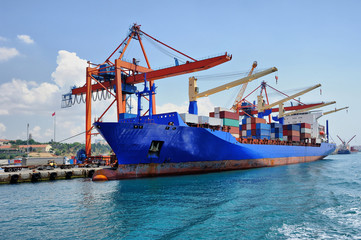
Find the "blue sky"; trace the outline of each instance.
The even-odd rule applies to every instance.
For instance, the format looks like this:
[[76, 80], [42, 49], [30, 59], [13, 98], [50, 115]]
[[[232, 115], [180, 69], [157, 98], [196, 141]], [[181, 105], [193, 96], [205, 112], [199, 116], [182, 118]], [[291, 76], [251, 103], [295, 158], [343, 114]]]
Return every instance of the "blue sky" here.
[[[26, 124], [29, 123], [32, 134], [37, 141], [49, 141], [53, 136], [53, 119], [50, 114], [55, 111], [57, 118], [57, 140], [64, 139], [84, 130], [85, 105], [81, 104], [67, 109], [60, 109], [61, 94], [66, 93], [73, 84], [81, 85], [85, 81], [83, 70], [87, 60], [96, 63], [102, 63], [125, 37], [130, 26], [134, 23], [140, 24], [143, 31], [149, 34], [194, 58], [201, 58], [228, 51], [234, 57], [231, 61], [207, 71], [195, 73], [196, 76], [222, 73], [247, 71], [254, 60], [258, 60], [259, 70], [275, 66], [279, 69], [277, 85], [273, 74], [249, 84], [248, 91], [259, 85], [262, 80], [281, 90], [299, 89], [322, 83], [322, 95], [316, 90], [301, 97], [302, 102], [337, 101], [336, 107], [350, 106], [349, 112], [339, 112], [321, 118], [322, 124], [327, 118], [330, 122], [332, 138], [337, 141], [336, 134], [345, 139], [357, 134], [353, 144], [361, 144], [361, 109], [358, 98], [361, 88], [361, 26], [361, 1], [140, 1], [2, 1], [0, 9], [0, 113], [0, 138], [14, 139], [26, 137]], [[188, 78], [191, 74], [156, 81], [158, 88], [157, 101], [158, 111], [186, 110], [188, 102]], [[238, 89], [233, 89], [210, 97], [201, 101], [204, 112], [211, 111], [213, 106], [229, 107]], [[157, 51], [152, 45], [145, 41], [145, 46], [152, 69], [173, 64], [174, 60]], [[138, 44], [132, 44], [128, 50], [125, 58], [139, 57], [144, 67], [146, 62], [139, 56]], [[201, 92], [226, 81], [199, 81]], [[106, 107], [106, 103], [96, 103], [93, 116], [99, 116], [102, 110]], [[106, 120], [115, 119], [114, 109], [112, 111]], [[83, 136], [73, 141], [85, 141]], [[329, 111], [336, 106], [325, 107]]]

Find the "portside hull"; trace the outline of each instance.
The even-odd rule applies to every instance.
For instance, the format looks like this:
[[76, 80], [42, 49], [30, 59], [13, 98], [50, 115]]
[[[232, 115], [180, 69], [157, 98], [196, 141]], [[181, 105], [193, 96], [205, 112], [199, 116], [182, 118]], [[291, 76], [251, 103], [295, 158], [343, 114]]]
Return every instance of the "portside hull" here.
[[93, 176], [102, 175], [106, 176], [108, 180], [112, 180], [147, 177], [163, 176], [178, 175], [193, 174], [237, 170], [266, 167], [270, 167], [293, 164], [316, 161], [324, 158], [326, 156], [309, 156], [307, 157], [289, 157], [283, 158], [261, 159], [228, 160], [195, 162], [173, 163], [165, 163], [159, 164], [155, 163], [147, 164], [121, 164], [115, 169], [102, 169], [97, 171]]

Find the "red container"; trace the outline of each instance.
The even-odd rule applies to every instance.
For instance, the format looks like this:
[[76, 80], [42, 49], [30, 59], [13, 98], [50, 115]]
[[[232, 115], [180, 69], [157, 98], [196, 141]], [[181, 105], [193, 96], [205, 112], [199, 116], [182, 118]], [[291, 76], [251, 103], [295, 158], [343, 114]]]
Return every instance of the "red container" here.
[[300, 137], [298, 136], [288, 136], [288, 141], [296, 142], [300, 142]]
[[295, 130], [291, 130], [293, 131], [288, 131], [289, 136], [295, 136], [300, 137], [300, 132]]
[[234, 134], [239, 134], [239, 127], [228, 126], [226, 127], [229, 127], [229, 133]]
[[310, 129], [311, 128], [311, 124], [305, 123], [301, 123], [301, 128], [309, 128]]
[[220, 111], [220, 118], [226, 118], [230, 119], [239, 120], [239, 115], [237, 113], [225, 111]]
[[267, 123], [265, 119], [261, 118], [251, 118], [251, 122], [252, 124], [263, 123]]
[[215, 115], [215, 113], [214, 112], [210, 112], [209, 115], [209, 117], [214, 117]]
[[256, 123], [252, 123], [251, 126], [251, 130], [255, 130], [256, 128]]
[[300, 137], [302, 138], [300, 139], [311, 138], [311, 134], [309, 133], [301, 133]]
[[241, 129], [244, 130], [246, 130], [246, 126], [247, 128], [246, 124], [243, 124]]
[[252, 129], [251, 131], [251, 135], [254, 136], [258, 135], [257, 134], [257, 130], [256, 129]]
[[283, 130], [283, 135], [286, 136], [293, 136], [300, 137], [300, 132], [295, 130]]

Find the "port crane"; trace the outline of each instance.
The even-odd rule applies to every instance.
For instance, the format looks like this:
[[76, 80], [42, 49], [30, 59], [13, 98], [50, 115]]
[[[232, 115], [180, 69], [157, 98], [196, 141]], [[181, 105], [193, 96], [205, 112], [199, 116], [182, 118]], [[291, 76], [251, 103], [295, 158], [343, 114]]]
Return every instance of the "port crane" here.
[[194, 77], [190, 77], [189, 80], [189, 111], [187, 111], [191, 114], [198, 114], [197, 99], [202, 97], [206, 97], [213, 94], [235, 87], [242, 84], [245, 84], [252, 81], [276, 71], [278, 71], [276, 67], [273, 67], [254, 74], [248, 75], [248, 76], [217, 87], [208, 90], [200, 93], [199, 94], [199, 90], [197, 86], [197, 79]]
[[[230, 110], [232, 110], [238, 112], [239, 112], [241, 101], [245, 91], [248, 85], [248, 82], [247, 82], [243, 84]], [[254, 61], [252, 65], [252, 67], [248, 75], [248, 76], [252, 75], [252, 74], [254, 70], [257, 66], [257, 61]]]
[[343, 145], [347, 146], [356, 136], [355, 134], [346, 144], [346, 141], [342, 140], [337, 134], [337, 136], [342, 143]]
[[[297, 100], [295, 98], [313, 90], [321, 86], [321, 84], [318, 84], [290, 96], [270, 86], [265, 82], [261, 82], [263, 83], [244, 98], [243, 97], [242, 102], [249, 103], [245, 106], [241, 106], [240, 110], [242, 110], [239, 114], [240, 116], [247, 115], [251, 116], [256, 114], [262, 118], [265, 116], [270, 116], [271, 113], [276, 112], [280, 114], [276, 117], [273, 119], [277, 121], [283, 122], [283, 117], [292, 115], [308, 111], [336, 103], [334, 102], [326, 102], [328, 103], [323, 102], [310, 104], [304, 104]], [[268, 98], [266, 90], [267, 86], [276, 91], [286, 96], [286, 97], [280, 100], [270, 104], [268, 102]], [[247, 101], [246, 98], [250, 96], [253, 93], [261, 87], [261, 94], [257, 96], [257, 104], [255, 105]], [[292, 99], [298, 101], [299, 105], [284, 107], [284, 103]], [[264, 89], [265, 91], [267, 100], [267, 104], [263, 99], [262, 93]]]
[[[120, 115], [127, 112], [127, 100], [131, 94], [135, 94], [137, 90], [136, 84], [142, 83], [149, 84], [149, 89], [154, 89], [154, 81], [160, 79], [208, 69], [231, 60], [232, 56], [226, 53], [221, 55], [200, 60], [191, 57], [162, 42], [143, 31], [138, 24], [133, 24], [127, 36], [102, 64], [95, 64], [88, 61], [89, 66], [86, 69], [86, 80], [84, 85], [80, 87], [74, 87], [71, 92], [62, 96], [62, 107], [71, 107], [76, 101], [76, 99], [83, 99], [83, 95], [85, 95], [86, 116], [85, 125], [86, 144], [85, 149], [87, 157], [91, 156], [91, 136], [95, 134], [91, 133], [93, 129], [91, 115], [93, 95], [101, 93], [114, 98], [110, 105], [96, 121], [100, 121], [106, 113], [116, 101], [117, 116], [119, 121]], [[156, 70], [152, 69], [142, 41], [143, 38], [153, 41], [170, 50], [188, 59], [185, 63], [181, 64], [176, 60], [174, 66], [169, 67]], [[126, 61], [123, 58], [126, 51], [132, 39], [138, 41], [147, 66], [140, 66], [134, 57], [132, 62]], [[149, 112], [156, 115], [156, 103], [154, 94], [149, 94], [152, 98], [150, 109], [145, 114]], [[117, 52], [121, 54], [117, 57], [114, 56]], [[143, 97], [150, 101], [144, 95]], [[110, 59], [114, 57], [114, 61]]]
[[333, 113], [343, 110], [350, 108], [348, 107], [342, 107], [344, 108], [336, 109], [336, 108], [333, 110], [326, 112], [322, 113], [322, 115], [316, 118], [318, 119], [322, 117], [323, 116]]

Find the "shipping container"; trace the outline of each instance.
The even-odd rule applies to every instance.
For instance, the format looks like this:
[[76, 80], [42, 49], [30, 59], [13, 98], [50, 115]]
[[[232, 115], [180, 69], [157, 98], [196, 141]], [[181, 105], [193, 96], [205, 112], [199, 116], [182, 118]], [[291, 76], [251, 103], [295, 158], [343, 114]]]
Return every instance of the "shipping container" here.
[[209, 117], [209, 125], [212, 126], [223, 126], [223, 120], [219, 118]]
[[220, 117], [220, 118], [224, 118], [237, 120], [239, 123], [239, 117], [238, 113], [225, 111], [222, 111], [219, 113]]
[[238, 120], [232, 119], [225, 118], [221, 119], [223, 120], [223, 125], [226, 126], [233, 126], [239, 128], [239, 120], [237, 119]]
[[189, 123], [198, 124], [198, 115], [186, 113], [183, 113], [179, 114], [182, 119], [185, 123]]
[[271, 129], [271, 126], [269, 124], [263, 123], [256, 123], [256, 129], [269, 130]]
[[209, 117], [205, 116], [198, 116], [198, 123], [201, 124], [209, 124]]

